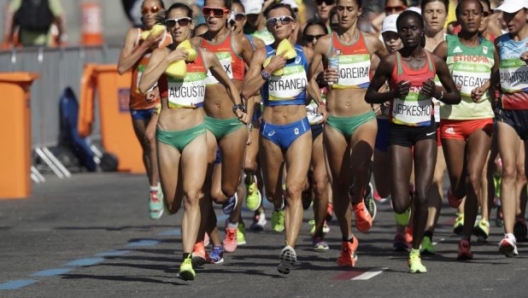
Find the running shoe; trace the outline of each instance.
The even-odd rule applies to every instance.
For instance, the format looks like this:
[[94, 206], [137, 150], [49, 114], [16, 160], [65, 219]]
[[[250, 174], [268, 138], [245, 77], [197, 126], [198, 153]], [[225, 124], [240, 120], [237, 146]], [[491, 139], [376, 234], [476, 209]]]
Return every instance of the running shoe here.
[[184, 259], [180, 266], [179, 271], [179, 277], [184, 280], [186, 281], [190, 281], [194, 280], [195, 276], [195, 270], [194, 272], [192, 261], [190, 257], [185, 259]]
[[423, 265], [421, 259], [419, 250], [414, 250], [413, 248], [410, 253], [408, 261], [410, 272], [411, 273], [426, 273], [427, 271], [426, 267]]
[[372, 218], [363, 201], [362, 201], [354, 205], [353, 204], [354, 214], [355, 212], [356, 225], [357, 229], [361, 232], [367, 232], [372, 226]]
[[257, 184], [256, 180], [253, 180], [253, 182], [249, 184], [246, 184], [246, 191], [247, 195], [246, 200], [246, 207], [251, 211], [256, 211], [260, 206], [262, 202], [262, 196]]
[[478, 241], [481, 242], [485, 242], [489, 236], [489, 229], [490, 231], [489, 223], [488, 221], [484, 219], [480, 219], [476, 224], [473, 230], [473, 234], [478, 237]]
[[329, 250], [329, 246], [325, 240], [324, 242], [324, 237], [322, 236], [312, 236], [312, 246], [315, 251], [322, 252], [327, 251]]
[[504, 220], [502, 210], [502, 206], [499, 205], [497, 208], [496, 215], [495, 223], [497, 227], [503, 227], [504, 225]]
[[254, 215], [253, 222], [250, 228], [253, 231], [262, 231], [267, 223], [266, 216], [264, 212], [261, 213], [257, 210]]
[[376, 202], [381, 203], [386, 203], [384, 202], [388, 201], [389, 197], [386, 197], [384, 198], [380, 196], [377, 190], [374, 190], [374, 192], [373, 197]]
[[205, 249], [203, 240], [195, 244], [193, 248], [193, 251], [191, 255], [191, 260], [194, 268], [197, 268], [202, 266], [205, 264], [210, 262], [210, 259], [208, 254], [206, 250]]
[[458, 208], [462, 201], [462, 199], [456, 198], [451, 192], [451, 190], [448, 190], [447, 193], [447, 197], [449, 205], [454, 208]]
[[211, 252], [210, 257], [210, 262], [213, 264], [219, 264], [224, 262], [223, 254], [224, 252], [222, 246], [214, 246]]
[[[315, 232], [316, 227], [315, 224], [315, 220], [311, 220], [308, 222], [312, 227], [310, 231], [310, 233], [312, 236], [314, 235], [316, 231]], [[326, 221], [324, 223], [322, 232], [325, 234], [326, 234], [330, 232], [330, 228]]]
[[296, 263], [297, 262], [297, 258], [295, 250], [290, 246], [285, 246], [281, 252], [280, 257], [280, 262], [277, 268], [278, 272], [284, 274], [288, 274], [292, 271], [291, 270]]
[[527, 240], [527, 236], [528, 230], [527, 225], [524, 219], [520, 216], [518, 216], [514, 226], [514, 236], [516, 237], [517, 241], [522, 242]]
[[421, 246], [420, 253], [423, 255], [434, 255], [435, 253], [435, 248], [431, 238], [427, 236], [424, 236], [422, 241]]
[[151, 191], [149, 195], [149, 214], [151, 219], [158, 219], [163, 215], [164, 209], [163, 199], [160, 199], [158, 195], [158, 191]]
[[238, 225], [237, 230], [237, 237], [236, 235], [237, 245], [239, 246], [244, 245], [246, 244], [245, 235], [245, 227], [244, 223], [240, 222]]
[[353, 238], [353, 244], [349, 241], [343, 241], [341, 246], [341, 250], [339, 258], [337, 260], [338, 266], [343, 267], [355, 267], [355, 264], [358, 259], [356, 252], [358, 245], [358, 241], [356, 237]]
[[458, 254], [457, 259], [460, 260], [468, 260], [473, 259], [473, 254], [471, 251], [471, 246], [469, 240], [465, 239], [461, 239], [463, 240], [460, 240], [458, 248]]
[[366, 206], [369, 213], [371, 216], [373, 222], [377, 214], [377, 207], [376, 202], [373, 197], [373, 187], [371, 183], [369, 183], [366, 189], [363, 197], [364, 199], [365, 206]]
[[227, 228], [226, 226], [225, 231], [225, 237], [223, 241], [223, 245], [225, 252], [231, 253], [235, 251], [237, 247], [237, 228]]
[[274, 210], [272, 214], [272, 218], [271, 222], [272, 228], [273, 230], [280, 233], [281, 232], [284, 230], [285, 212], [285, 210], [283, 209], [281, 210]]
[[499, 252], [503, 253], [506, 257], [513, 257], [518, 255], [515, 236], [511, 234], [506, 234], [503, 239], [499, 242]]
[[222, 205], [222, 209], [224, 213], [224, 214], [228, 215], [236, 208], [238, 201], [238, 196], [236, 192], [235, 194], [227, 199]]
[[333, 204], [331, 203], [329, 203], [327, 208], [327, 212], [326, 221], [328, 222], [332, 220], [333, 216]]
[[408, 251], [409, 247], [407, 241], [406, 243], [405, 237], [401, 234], [398, 233], [394, 238], [393, 243], [393, 250], [399, 252]]
[[464, 213], [457, 213], [457, 217], [454, 223], [453, 229], [453, 233], [457, 235], [461, 235], [463, 231], [464, 225]]

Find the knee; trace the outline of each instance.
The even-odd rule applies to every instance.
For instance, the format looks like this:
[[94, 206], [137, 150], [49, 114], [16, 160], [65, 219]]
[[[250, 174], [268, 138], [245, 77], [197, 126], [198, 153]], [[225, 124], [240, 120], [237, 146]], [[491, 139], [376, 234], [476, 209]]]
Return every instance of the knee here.
[[184, 198], [185, 206], [186, 208], [191, 207], [198, 207], [200, 203], [200, 199], [202, 196], [202, 195], [201, 191], [197, 190], [192, 190], [194, 191], [189, 191], [184, 194]]
[[287, 185], [287, 189], [288, 199], [300, 199], [302, 190], [303, 190], [303, 183], [299, 184], [300, 183], [294, 183]]
[[225, 196], [229, 198], [230, 197], [234, 195], [236, 191], [238, 185], [231, 185], [227, 183], [223, 183], [222, 186], [222, 192]]
[[502, 181], [513, 181], [517, 179], [517, 172], [516, 167], [512, 166], [503, 166], [502, 177]]
[[315, 188], [314, 186], [315, 194], [316, 198], [321, 198], [326, 195], [327, 195], [328, 191], [328, 180], [327, 176], [320, 177], [316, 176], [315, 178], [314, 176], [314, 180]]
[[468, 176], [469, 182], [474, 191], [480, 190], [482, 178], [481, 173], [470, 173]]

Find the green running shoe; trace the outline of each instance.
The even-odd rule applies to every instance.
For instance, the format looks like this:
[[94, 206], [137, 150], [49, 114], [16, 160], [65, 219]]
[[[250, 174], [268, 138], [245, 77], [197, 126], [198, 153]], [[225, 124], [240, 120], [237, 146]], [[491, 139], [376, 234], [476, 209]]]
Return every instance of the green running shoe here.
[[181, 278], [186, 281], [190, 281], [194, 280], [195, 276], [195, 272], [192, 265], [192, 261], [191, 257], [189, 257], [184, 260], [180, 266], [179, 273], [180, 278]]
[[285, 210], [283, 209], [278, 211], [276, 210], [275, 209], [272, 213], [271, 225], [273, 230], [280, 233], [281, 232], [284, 230], [285, 214]]

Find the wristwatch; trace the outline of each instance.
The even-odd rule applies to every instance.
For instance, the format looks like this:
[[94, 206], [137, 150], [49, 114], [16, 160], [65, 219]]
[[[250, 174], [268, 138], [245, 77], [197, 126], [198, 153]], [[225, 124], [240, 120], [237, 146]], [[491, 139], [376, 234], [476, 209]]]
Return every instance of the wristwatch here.
[[262, 78], [265, 80], [268, 80], [272, 77], [271, 76], [270, 72], [266, 71], [267, 70], [262, 70], [261, 73]]
[[240, 109], [242, 112], [246, 112], [245, 106], [242, 104], [235, 104], [232, 108], [234, 114], [236, 115], [236, 111]]

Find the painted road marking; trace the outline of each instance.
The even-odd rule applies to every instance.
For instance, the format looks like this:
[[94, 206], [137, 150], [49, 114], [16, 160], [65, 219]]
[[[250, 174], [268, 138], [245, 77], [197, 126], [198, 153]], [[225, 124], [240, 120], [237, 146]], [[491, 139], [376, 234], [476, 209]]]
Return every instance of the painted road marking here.
[[11, 281], [1, 284], [0, 285], [0, 290], [15, 290], [32, 284], [36, 282], [36, 280], [28, 279], [24, 280], [19, 280]]
[[384, 271], [389, 269], [386, 267], [375, 267], [377, 268], [372, 268], [360, 275], [353, 278], [351, 279], [354, 280], [368, 280], [382, 273]]
[[162, 241], [158, 240], [141, 240], [137, 241], [131, 242], [126, 245], [128, 247], [138, 247], [153, 246], [157, 245]]
[[68, 266], [74, 266], [72, 267], [79, 266], [91, 266], [101, 262], [105, 260], [102, 258], [85, 258], [83, 259], [78, 259], [70, 262], [65, 265]]
[[388, 269], [389, 268], [383, 267], [372, 267], [374, 268], [355, 269], [339, 274], [331, 278], [331, 280], [368, 280], [380, 274], [384, 271]]
[[99, 253], [94, 256], [98, 257], [111, 257], [122, 256], [129, 253], [131, 251], [125, 250], [118, 250], [114, 251], [110, 251]]
[[71, 268], [60, 268], [56, 269], [49, 269], [37, 272], [31, 275], [33, 277], [47, 277], [60, 275], [68, 273], [74, 269]]

